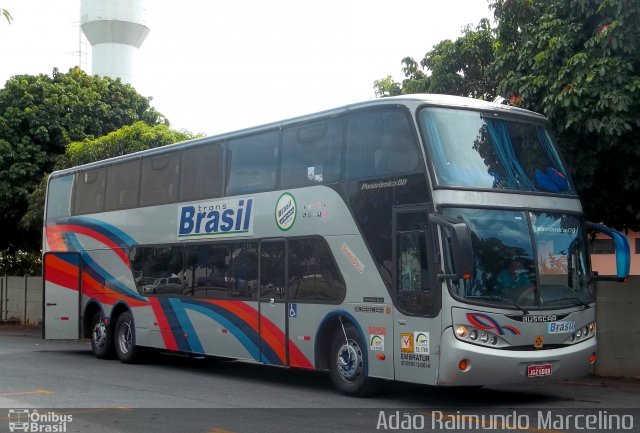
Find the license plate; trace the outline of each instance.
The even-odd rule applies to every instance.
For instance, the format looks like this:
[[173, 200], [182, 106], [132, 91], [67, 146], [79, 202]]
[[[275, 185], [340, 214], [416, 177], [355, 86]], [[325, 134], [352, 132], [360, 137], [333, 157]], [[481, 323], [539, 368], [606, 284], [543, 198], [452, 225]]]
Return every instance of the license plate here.
[[527, 373], [527, 377], [535, 377], [550, 376], [552, 373], [552, 364], [543, 364], [541, 365], [532, 365], [528, 366]]

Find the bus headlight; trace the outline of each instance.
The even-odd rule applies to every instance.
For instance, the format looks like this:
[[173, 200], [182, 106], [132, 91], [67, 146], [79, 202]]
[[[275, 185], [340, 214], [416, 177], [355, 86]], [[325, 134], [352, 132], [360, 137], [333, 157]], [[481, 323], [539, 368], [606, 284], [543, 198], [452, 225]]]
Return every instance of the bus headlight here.
[[596, 322], [591, 322], [586, 325], [580, 328], [568, 338], [565, 340], [565, 344], [571, 344], [580, 342], [585, 340], [594, 336], [596, 331]]
[[497, 335], [485, 330], [478, 329], [472, 326], [459, 324], [453, 327], [454, 334], [458, 340], [479, 345], [491, 347], [503, 347], [509, 344]]
[[466, 326], [464, 325], [457, 325], [455, 328], [455, 332], [456, 336], [460, 338], [464, 338], [467, 337], [468, 333], [468, 330]]

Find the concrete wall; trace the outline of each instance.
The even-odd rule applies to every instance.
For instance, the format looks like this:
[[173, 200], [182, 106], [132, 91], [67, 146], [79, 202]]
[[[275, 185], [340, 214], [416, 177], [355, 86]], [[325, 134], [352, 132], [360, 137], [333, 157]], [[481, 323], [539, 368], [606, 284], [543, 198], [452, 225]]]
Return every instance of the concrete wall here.
[[597, 288], [597, 327], [598, 347], [596, 367], [596, 374], [602, 376], [631, 377], [640, 378], [640, 319], [640, 302], [640, 276], [632, 276], [628, 283], [599, 282]]
[[9, 276], [0, 278], [0, 321], [17, 321], [23, 324], [32, 325], [39, 325], [42, 321], [42, 277], [19, 277]]

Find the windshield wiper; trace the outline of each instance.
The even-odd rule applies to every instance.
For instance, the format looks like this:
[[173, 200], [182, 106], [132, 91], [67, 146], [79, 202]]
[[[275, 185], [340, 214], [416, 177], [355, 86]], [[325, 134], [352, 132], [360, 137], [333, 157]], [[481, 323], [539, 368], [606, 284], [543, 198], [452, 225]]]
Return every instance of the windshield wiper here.
[[522, 311], [525, 315], [529, 315], [529, 311], [523, 307], [516, 303], [508, 299], [501, 297], [497, 296], [493, 296], [480, 295], [476, 296], [467, 296], [464, 298], [469, 299], [478, 299], [497, 300], [502, 301], [516, 307]]
[[586, 303], [577, 297], [567, 297], [563, 298], [555, 299], [547, 301], [543, 302], [545, 303], [549, 303], [563, 301], [569, 300], [577, 302], [577, 304], [585, 307], [585, 309], [589, 307], [589, 304]]

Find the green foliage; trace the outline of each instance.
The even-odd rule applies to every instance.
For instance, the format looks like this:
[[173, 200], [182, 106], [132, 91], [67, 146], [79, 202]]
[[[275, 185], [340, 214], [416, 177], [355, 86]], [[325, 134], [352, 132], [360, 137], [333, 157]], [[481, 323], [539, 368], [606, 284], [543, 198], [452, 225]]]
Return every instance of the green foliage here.
[[563, 154], [570, 168], [588, 218], [616, 227], [640, 229], [640, 2], [626, 0], [490, 0], [498, 25], [493, 30], [485, 19], [474, 31], [469, 26], [455, 42], [445, 40], [434, 46], [420, 63], [422, 70], [411, 58], [403, 59], [405, 79], [402, 84], [394, 83], [389, 77], [382, 88], [377, 80], [374, 87], [378, 96], [388, 96], [383, 90], [391, 88], [399, 94], [419, 92], [442, 93], [491, 99], [498, 94], [505, 96], [511, 104], [545, 114], [550, 120]]
[[10, 24], [12, 20], [13, 19], [8, 10], [1, 8], [0, 9], [0, 15], [4, 16], [8, 23]]
[[495, 67], [503, 75], [498, 90], [517, 105], [543, 113], [551, 120], [563, 153], [567, 159], [589, 218], [620, 228], [625, 226], [637, 229], [640, 225], [640, 89], [640, 3], [623, 0], [536, 1], [530, 0], [498, 0], [493, 3], [496, 17], [500, 22]]
[[36, 276], [41, 275], [42, 263], [42, 259], [41, 252], [32, 252], [21, 250], [12, 251], [8, 249], [0, 251], [0, 275], [11, 275], [15, 276], [26, 275]]
[[[99, 138], [73, 142], [68, 145], [64, 154], [58, 156], [55, 165], [54, 169], [58, 170], [135, 152], [196, 138], [193, 134], [186, 131], [176, 131], [171, 129], [165, 124], [150, 126], [142, 121], [138, 121], [132, 125], [126, 126]], [[20, 221], [21, 226], [26, 229], [39, 230], [43, 219], [46, 188], [48, 175], [45, 174], [31, 194], [27, 211]]]
[[374, 82], [374, 88], [378, 97], [415, 93], [439, 93], [473, 97], [487, 99], [491, 99], [495, 96], [497, 83], [490, 68], [494, 59], [493, 54], [493, 46], [495, 41], [489, 20], [483, 19], [475, 29], [470, 26], [464, 27], [462, 36], [455, 41], [445, 40], [434, 46], [419, 63], [411, 57], [407, 57], [402, 60], [402, 68], [405, 78], [401, 84], [393, 81], [391, 76]]
[[29, 197], [44, 173], [52, 169], [58, 155], [63, 153], [70, 142], [99, 137], [137, 121], [142, 121], [151, 125], [167, 123], [163, 116], [150, 107], [149, 99], [138, 94], [133, 87], [118, 80], [89, 76], [77, 67], [62, 74], [55, 68], [52, 75], [20, 75], [12, 77], [0, 91], [0, 226], [6, 229], [0, 232], [0, 245], [19, 247], [34, 248], [39, 244], [40, 232], [25, 232], [18, 229], [18, 221], [26, 210]]

